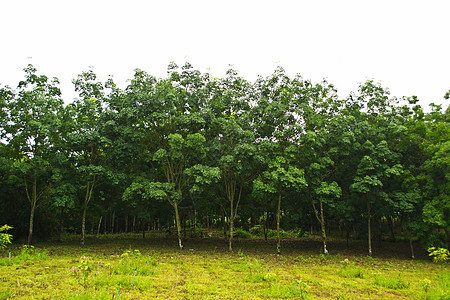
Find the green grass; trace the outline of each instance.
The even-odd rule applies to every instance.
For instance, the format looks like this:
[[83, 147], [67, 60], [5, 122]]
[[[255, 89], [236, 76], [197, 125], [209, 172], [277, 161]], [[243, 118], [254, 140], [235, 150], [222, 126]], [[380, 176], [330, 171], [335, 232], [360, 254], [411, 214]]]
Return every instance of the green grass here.
[[12, 261], [9, 261], [7, 252], [0, 253], [0, 299], [118, 299], [163, 299], [324, 299], [394, 299], [401, 298], [424, 299], [450, 299], [450, 269], [448, 264], [437, 264], [427, 260], [412, 260], [384, 257], [370, 258], [357, 251], [344, 251], [340, 254], [324, 256], [309, 248], [300, 248], [297, 244], [284, 242], [283, 255], [277, 256], [272, 242], [250, 240], [237, 242], [234, 253], [226, 252], [226, 242], [219, 240], [191, 240], [184, 251], [177, 250], [175, 240], [153, 238], [145, 240], [123, 237], [112, 239], [88, 240], [86, 248], [82, 248], [70, 241], [58, 245], [46, 243], [31, 249], [12, 248]]

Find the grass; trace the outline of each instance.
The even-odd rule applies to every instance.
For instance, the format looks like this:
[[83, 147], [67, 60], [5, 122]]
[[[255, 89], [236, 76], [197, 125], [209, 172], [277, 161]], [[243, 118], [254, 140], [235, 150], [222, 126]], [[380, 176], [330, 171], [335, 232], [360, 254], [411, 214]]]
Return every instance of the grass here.
[[[314, 247], [307, 247], [300, 241], [284, 241], [283, 255], [276, 256], [273, 242], [254, 240], [236, 240], [234, 253], [226, 252], [226, 243], [221, 240], [188, 240], [185, 251], [176, 250], [176, 242], [170, 239], [154, 238], [145, 240], [129, 236], [118, 238], [110, 239], [88, 240], [86, 248], [82, 248], [73, 241], [67, 241], [59, 245], [49, 243], [39, 244], [32, 248], [12, 247], [12, 258], [9, 262], [7, 251], [0, 254], [0, 299], [289, 299], [381, 299], [411, 298], [416, 299], [450, 299], [450, 269], [448, 264], [437, 264], [425, 259], [413, 261], [398, 257], [390, 258], [382, 256], [373, 259], [363, 255], [358, 250], [340, 251], [341, 254], [320, 255]], [[315, 244], [310, 240], [307, 245]]]

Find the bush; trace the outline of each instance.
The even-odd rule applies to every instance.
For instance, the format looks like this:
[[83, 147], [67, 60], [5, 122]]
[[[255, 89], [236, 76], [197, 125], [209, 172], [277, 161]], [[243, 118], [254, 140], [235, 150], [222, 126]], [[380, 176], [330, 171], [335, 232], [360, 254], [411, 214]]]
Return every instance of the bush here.
[[[14, 228], [5, 224], [1, 227], [0, 228], [0, 249], [4, 249], [10, 244], [11, 244], [12, 239], [12, 235], [7, 233], [8, 230]], [[5, 231], [5, 233], [2, 232]]]
[[254, 236], [262, 236], [264, 233], [264, 226], [261, 224], [259, 224], [249, 229], [250, 234]]
[[237, 238], [251, 238], [251, 234], [248, 232], [242, 229], [238, 229], [240, 228], [236, 229], [233, 233], [233, 236]]
[[430, 247], [427, 251], [429, 252], [429, 256], [433, 257], [433, 261], [436, 262], [445, 262], [449, 260], [450, 258], [450, 254], [448, 250], [449, 249], [442, 248]]

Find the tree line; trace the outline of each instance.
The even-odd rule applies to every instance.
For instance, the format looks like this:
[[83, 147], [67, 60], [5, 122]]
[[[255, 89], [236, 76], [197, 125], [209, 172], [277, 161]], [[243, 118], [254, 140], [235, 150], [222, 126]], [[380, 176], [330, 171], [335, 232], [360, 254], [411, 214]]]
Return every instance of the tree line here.
[[24, 79], [14, 88], [0, 85], [0, 220], [15, 227], [15, 235], [27, 236], [29, 245], [36, 233], [43, 240], [66, 231], [80, 233], [82, 245], [87, 232], [127, 232], [154, 228], [175, 230], [179, 247], [183, 249], [183, 231], [187, 227], [222, 228], [232, 251], [235, 228], [246, 229], [259, 228], [266, 238], [269, 231], [276, 232], [277, 252], [281, 251], [282, 230], [296, 230], [301, 234], [317, 227], [323, 240], [323, 253], [328, 253], [327, 236], [330, 231], [340, 231], [348, 240], [350, 236], [367, 239], [368, 253], [372, 256], [372, 240], [387, 235], [394, 239], [398, 233], [410, 241], [413, 256], [412, 242], [418, 240], [425, 246], [448, 246], [450, 223], [449, 179], [450, 145], [449, 109], [432, 103], [428, 112], [419, 105], [416, 96], [400, 98], [391, 97], [387, 89], [370, 79], [345, 98], [340, 98], [335, 87], [327, 81], [314, 83], [299, 76], [290, 76], [280, 67], [270, 75], [249, 83], [231, 68], [222, 79], [194, 69], [188, 62], [182, 68], [171, 62], [166, 78], [157, 78], [138, 68], [125, 90], [118, 88], [111, 77], [102, 83], [92, 69], [78, 75], [72, 82], [79, 97], [65, 105], [56, 79], [38, 74], [32, 65], [26, 66]]

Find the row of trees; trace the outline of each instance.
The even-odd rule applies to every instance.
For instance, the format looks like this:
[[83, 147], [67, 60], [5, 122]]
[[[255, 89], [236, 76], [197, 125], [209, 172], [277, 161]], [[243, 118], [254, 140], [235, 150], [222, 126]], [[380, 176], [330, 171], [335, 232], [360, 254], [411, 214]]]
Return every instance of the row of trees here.
[[246, 228], [257, 225], [266, 230], [277, 229], [277, 252], [281, 251], [280, 228], [305, 230], [318, 224], [323, 241], [323, 252], [327, 253], [327, 232], [337, 227], [349, 237], [352, 232], [367, 238], [369, 255], [372, 254], [372, 233], [387, 228], [393, 237], [399, 227], [409, 240], [418, 239], [425, 244], [441, 245], [449, 241], [450, 215], [449, 186], [450, 146], [449, 110], [432, 104], [429, 112], [424, 112], [416, 97], [405, 98], [402, 105], [377, 83], [369, 80], [344, 99], [339, 98], [333, 85], [325, 81], [315, 84], [298, 76], [290, 77], [280, 67], [271, 75], [250, 83], [230, 69], [224, 78], [215, 78], [194, 69], [187, 63], [181, 68], [171, 63], [166, 78], [158, 79], [138, 69], [125, 90], [119, 89], [111, 78], [102, 83], [91, 69], [72, 80], [79, 97], [65, 106], [56, 80], [38, 74], [33, 66], [25, 67], [25, 79], [14, 89], [0, 85], [0, 198], [0, 218], [17, 229], [17, 233], [28, 231], [28, 245], [32, 242], [36, 215], [40, 234], [57, 234], [64, 230], [75, 230], [81, 233], [81, 243], [84, 244], [87, 227], [106, 230], [127, 231], [152, 224], [159, 228], [175, 224], [179, 247], [183, 249], [182, 228], [189, 222], [206, 228], [220, 221], [227, 231], [231, 251], [235, 225]]

